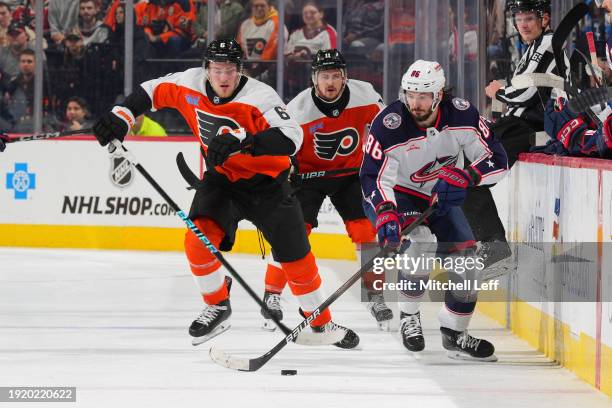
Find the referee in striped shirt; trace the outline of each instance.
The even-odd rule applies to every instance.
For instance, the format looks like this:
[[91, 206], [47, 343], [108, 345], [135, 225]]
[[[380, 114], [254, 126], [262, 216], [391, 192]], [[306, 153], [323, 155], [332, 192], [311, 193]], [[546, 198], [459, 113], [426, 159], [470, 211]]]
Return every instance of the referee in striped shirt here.
[[[510, 166], [517, 160], [519, 153], [530, 151], [530, 142], [536, 132], [544, 130], [544, 108], [550, 97], [551, 89], [532, 87], [524, 89], [516, 89], [511, 86], [503, 87], [499, 81], [494, 80], [484, 89], [487, 96], [498, 100], [507, 105], [507, 111], [500, 120], [493, 125], [495, 134], [500, 137], [507, 152]], [[507, 6], [512, 15], [515, 26], [520, 35], [521, 41], [529, 46], [518, 63], [515, 70], [514, 75], [533, 73], [558, 73], [552, 49], [552, 40], [553, 32], [550, 28], [550, 19], [551, 7], [550, 0], [509, 0]]]
[[[495, 136], [500, 139], [507, 153], [510, 168], [518, 158], [519, 153], [528, 152], [536, 132], [544, 130], [544, 108], [551, 95], [551, 88], [539, 88], [515, 89], [511, 86], [503, 87], [499, 81], [494, 80], [484, 89], [487, 96], [507, 104], [508, 110], [491, 128]], [[518, 31], [522, 42], [529, 46], [518, 63], [514, 75], [530, 73], [554, 73], [558, 74], [552, 49], [551, 10], [550, 0], [509, 0], [506, 7], [512, 14], [515, 27]], [[480, 242], [477, 254], [486, 258], [485, 266], [487, 266], [511, 255], [511, 250], [506, 240], [504, 227], [498, 215], [496, 206], [488, 187], [475, 187], [470, 189], [463, 208], [473, 230], [476, 240]]]

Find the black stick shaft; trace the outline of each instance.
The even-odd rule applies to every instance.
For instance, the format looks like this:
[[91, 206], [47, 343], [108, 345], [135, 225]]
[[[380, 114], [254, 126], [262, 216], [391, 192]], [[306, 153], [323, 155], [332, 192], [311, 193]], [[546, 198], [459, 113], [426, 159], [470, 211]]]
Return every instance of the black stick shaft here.
[[51, 132], [45, 133], [35, 134], [13, 138], [8, 139], [7, 143], [12, 143], [29, 141], [44, 140], [60, 138], [69, 136], [82, 135], [92, 134], [92, 129], [81, 129], [79, 130], [68, 131], [62, 132]]
[[[249, 360], [249, 369], [245, 371], [256, 371], [264, 365], [290, 342], [313, 320], [323, 311], [326, 309], [344, 293], [356, 282], [357, 282], [364, 273], [369, 271], [372, 267], [376, 258], [389, 255], [388, 249], [382, 249], [373, 257], [367, 262], [352, 276], [331, 295], [307, 318], [302, 321], [293, 331], [266, 353], [260, 357]], [[420, 225], [431, 215], [435, 208], [435, 204], [428, 208], [411, 224], [402, 231], [402, 235], [407, 235]]]
[[269, 316], [282, 331], [286, 335], [291, 334], [291, 330], [276, 318], [273, 314], [269, 313], [267, 306], [225, 258], [221, 253], [199, 229], [193, 222], [179, 207], [165, 191], [147, 171], [125, 147], [119, 141], [114, 141], [113, 144], [117, 149], [126, 153], [128, 159], [136, 168], [140, 173], [174, 210], [177, 214], [208, 249], [222, 264], [263, 310], [267, 311]]

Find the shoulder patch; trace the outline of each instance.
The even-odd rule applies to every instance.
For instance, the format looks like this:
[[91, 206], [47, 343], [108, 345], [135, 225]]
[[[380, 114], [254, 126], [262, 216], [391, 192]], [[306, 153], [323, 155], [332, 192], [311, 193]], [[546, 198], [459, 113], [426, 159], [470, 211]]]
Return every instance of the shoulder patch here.
[[394, 112], [387, 114], [383, 119], [383, 125], [389, 129], [397, 129], [401, 124], [402, 120], [399, 114], [398, 114]]
[[459, 110], [463, 111], [468, 109], [470, 107], [470, 103], [466, 100], [462, 98], [455, 97], [452, 101], [453, 105]]
[[466, 110], [470, 107], [470, 103], [466, 100], [462, 98], [453, 98], [453, 105], [455, 105], [455, 109], [456, 108], [460, 110]]

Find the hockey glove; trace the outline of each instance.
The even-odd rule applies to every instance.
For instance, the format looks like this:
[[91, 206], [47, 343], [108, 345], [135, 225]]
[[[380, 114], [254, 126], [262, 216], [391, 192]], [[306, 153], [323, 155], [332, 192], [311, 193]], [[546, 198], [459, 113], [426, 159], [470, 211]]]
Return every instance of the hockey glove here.
[[0, 152], [3, 152], [5, 149], [9, 139], [7, 135], [3, 133], [0, 133]]
[[395, 249], [399, 247], [401, 243], [401, 226], [399, 217], [396, 206], [391, 201], [380, 204], [377, 210], [376, 227], [379, 245], [383, 248]]
[[452, 207], [461, 206], [466, 198], [467, 192], [467, 188], [475, 185], [473, 179], [467, 171], [454, 167], [442, 167], [438, 174], [438, 180], [432, 190], [431, 205], [437, 196], [438, 201], [437, 206], [437, 210], [439, 214], [444, 214]]
[[210, 164], [214, 166], [220, 166], [232, 155], [236, 153], [244, 153], [248, 154], [252, 153], [253, 147], [253, 136], [246, 132], [243, 128], [239, 128], [226, 133], [222, 133], [215, 136], [209, 143], [207, 150], [207, 157]]
[[559, 105], [556, 109], [554, 106], [554, 101], [551, 100], [547, 105], [544, 117], [544, 127], [546, 132], [552, 139], [560, 142], [566, 150], [570, 151], [575, 139], [584, 133], [588, 126], [586, 122], [582, 116], [573, 112], [566, 103], [564, 99], [560, 98]]
[[116, 139], [122, 142], [127, 134], [130, 132], [135, 123], [135, 118], [130, 110], [121, 106], [115, 106], [112, 110], [101, 117], [93, 127], [94, 134], [99, 143], [103, 146], [105, 146], [113, 140]]
[[607, 117], [607, 118], [602, 125], [596, 132], [597, 138], [597, 144], [600, 156], [605, 157], [609, 157], [612, 152], [612, 115]]

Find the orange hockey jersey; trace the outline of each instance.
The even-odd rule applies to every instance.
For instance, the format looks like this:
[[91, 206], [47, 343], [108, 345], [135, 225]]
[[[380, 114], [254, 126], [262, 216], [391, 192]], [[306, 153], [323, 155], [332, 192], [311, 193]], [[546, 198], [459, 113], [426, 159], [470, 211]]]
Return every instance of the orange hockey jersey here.
[[289, 113], [296, 119], [303, 129], [304, 139], [301, 149], [297, 155], [300, 173], [349, 168], [359, 168], [363, 158], [363, 147], [368, 134], [369, 127], [377, 113], [385, 107], [380, 96], [369, 83], [350, 79], [347, 83], [349, 94], [348, 105], [336, 116], [328, 116], [319, 109], [313, 101], [312, 88], [308, 88], [300, 93], [287, 105]]
[[[152, 101], [152, 109], [155, 110], [167, 107], [177, 109], [182, 115], [192, 131], [198, 137], [205, 153], [211, 138], [219, 133], [241, 128], [254, 135], [269, 128], [277, 128], [296, 145], [296, 150], [300, 148], [303, 136], [300, 126], [287, 114], [285, 105], [273, 88], [252, 78], [242, 77], [246, 80], [232, 100], [221, 104], [217, 96], [211, 100], [207, 97], [205, 71], [201, 68], [193, 68], [182, 72], [170, 74], [163, 77], [145, 82], [141, 85]], [[242, 179], [249, 179], [258, 174], [263, 174], [274, 178], [290, 167], [289, 156], [254, 156], [243, 154], [236, 154], [227, 159], [222, 166], [216, 166], [215, 170], [224, 175], [232, 182]]]
[[[192, 25], [196, 17], [196, 9], [193, 0], [188, 0], [188, 2], [180, 2], [176, 1], [164, 6], [160, 6], [148, 3], [139, 3], [134, 6], [138, 26], [142, 27], [144, 31], [152, 34], [159, 35], [162, 42], [167, 43], [170, 38], [174, 36], [181, 36], [191, 40], [193, 36]], [[161, 32], [154, 32], [154, 25], [159, 25]], [[180, 3], [185, 3], [189, 5], [188, 10], [183, 8]]]

